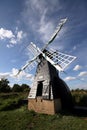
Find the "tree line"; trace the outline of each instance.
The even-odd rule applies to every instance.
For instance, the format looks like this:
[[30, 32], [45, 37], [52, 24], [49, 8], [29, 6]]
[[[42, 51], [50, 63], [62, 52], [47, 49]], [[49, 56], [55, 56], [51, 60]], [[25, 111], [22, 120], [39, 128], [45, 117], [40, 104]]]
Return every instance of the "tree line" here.
[[30, 91], [30, 86], [26, 84], [18, 85], [20, 84], [14, 84], [13, 87], [10, 87], [8, 79], [1, 79], [0, 82], [0, 93], [3, 92], [3, 93], [14, 92], [23, 92]]

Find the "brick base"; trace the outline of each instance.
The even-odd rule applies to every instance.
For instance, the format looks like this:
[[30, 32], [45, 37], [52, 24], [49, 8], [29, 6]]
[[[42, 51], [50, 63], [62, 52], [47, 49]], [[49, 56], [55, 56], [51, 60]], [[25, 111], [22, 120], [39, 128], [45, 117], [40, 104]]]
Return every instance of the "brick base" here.
[[50, 100], [43, 100], [41, 99], [43, 98], [39, 97], [36, 99], [28, 99], [28, 109], [30, 110], [34, 110], [35, 112], [47, 114], [51, 114], [52, 115], [56, 113], [60, 110], [61, 110], [61, 103], [60, 99]]

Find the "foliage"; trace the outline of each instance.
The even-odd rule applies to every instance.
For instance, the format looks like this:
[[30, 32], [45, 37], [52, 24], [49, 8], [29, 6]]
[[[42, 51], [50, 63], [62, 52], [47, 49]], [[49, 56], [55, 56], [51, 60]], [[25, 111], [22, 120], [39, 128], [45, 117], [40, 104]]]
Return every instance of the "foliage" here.
[[19, 86], [21, 85], [15, 84], [14, 83], [12, 90], [14, 92], [21, 92], [22, 90], [23, 89]]
[[14, 84], [12, 88], [12, 91], [15, 92], [27, 92], [28, 91], [29, 92], [30, 91], [30, 87], [26, 84], [18, 85], [19, 84]]
[[18, 85], [20, 84], [14, 84], [12, 88], [9, 86], [9, 81], [6, 79], [1, 79], [0, 82], [0, 92], [2, 92], [7, 93], [12, 91], [13, 92], [29, 92], [30, 91], [30, 87], [26, 84]]
[[9, 82], [7, 79], [1, 79], [0, 84], [0, 92], [6, 92], [4, 93], [9, 92], [11, 91], [9, 84], [8, 86]]
[[79, 106], [83, 106], [87, 107], [87, 90], [82, 90], [84, 89], [79, 90], [81, 89], [75, 89], [77, 90], [73, 90], [71, 91], [73, 99], [74, 105]]
[[30, 87], [26, 84], [22, 84], [22, 86], [21, 84], [22, 92], [27, 92], [28, 91], [29, 92], [30, 91]]

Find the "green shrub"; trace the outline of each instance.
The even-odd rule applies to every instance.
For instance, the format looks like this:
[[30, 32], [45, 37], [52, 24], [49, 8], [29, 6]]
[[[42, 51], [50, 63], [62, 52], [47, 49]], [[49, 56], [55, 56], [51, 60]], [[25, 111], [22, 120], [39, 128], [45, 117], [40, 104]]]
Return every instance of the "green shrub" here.
[[83, 106], [87, 107], [87, 91], [85, 90], [81, 90], [77, 89], [79, 90], [74, 90], [71, 92], [72, 94], [74, 105]]

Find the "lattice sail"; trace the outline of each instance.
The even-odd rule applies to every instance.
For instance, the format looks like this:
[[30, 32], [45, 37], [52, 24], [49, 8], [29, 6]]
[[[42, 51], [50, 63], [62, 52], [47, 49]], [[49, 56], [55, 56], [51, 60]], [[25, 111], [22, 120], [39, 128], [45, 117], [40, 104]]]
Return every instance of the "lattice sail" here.
[[77, 58], [74, 56], [73, 56], [66, 54], [63, 53], [58, 51], [46, 51], [45, 53], [53, 62], [54, 60], [55, 65], [57, 65], [58, 64], [62, 69], [63, 70], [71, 63]]
[[35, 57], [37, 55], [38, 57], [41, 53], [42, 55], [42, 56], [54, 66], [57, 70], [62, 71], [71, 63], [77, 58], [74, 56], [69, 55], [62, 53], [58, 51], [53, 51], [51, 50], [47, 51], [49, 50], [44, 50], [43, 52], [33, 43], [31, 43], [32, 48], [32, 52]]
[[37, 63], [38, 62], [34, 61], [24, 69], [26, 70], [24, 71], [28, 72], [32, 71], [37, 65]]
[[[29, 44], [28, 49], [33, 54], [33, 56], [36, 56], [37, 57], [38, 55], [40, 55], [40, 50], [38, 50], [38, 47], [36, 47], [36, 45], [35, 44], [33, 44], [33, 42], [32, 42]], [[37, 48], [37, 49], [36, 49]]]
[[39, 52], [37, 48], [36, 50], [36, 45], [31, 42], [31, 43], [28, 47], [27, 49], [31, 52], [30, 53], [34, 54], [33, 55], [33, 58], [29, 61], [20, 69], [19, 70], [17, 74], [15, 75], [19, 75], [21, 71], [25, 70], [29, 72], [30, 71], [35, 68], [38, 62], [40, 62], [38, 58], [38, 57], [40, 54], [40, 49]]
[[[54, 66], [57, 70], [62, 71], [63, 71], [61, 67], [57, 64], [56, 66], [55, 63], [51, 58], [48, 58], [50, 57], [45, 54], [45, 50], [43, 51], [42, 51], [33, 43], [31, 43], [32, 48], [35, 52], [36, 51], [37, 55], [37, 59], [39, 59], [38, 55], [39, 56], [41, 53], [42, 55], [42, 56]], [[35, 58], [36, 54], [35, 53], [34, 54], [32, 50], [32, 54], [33, 54]]]

